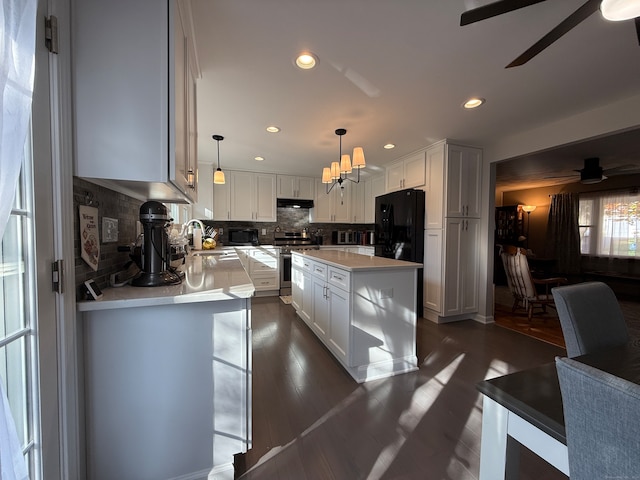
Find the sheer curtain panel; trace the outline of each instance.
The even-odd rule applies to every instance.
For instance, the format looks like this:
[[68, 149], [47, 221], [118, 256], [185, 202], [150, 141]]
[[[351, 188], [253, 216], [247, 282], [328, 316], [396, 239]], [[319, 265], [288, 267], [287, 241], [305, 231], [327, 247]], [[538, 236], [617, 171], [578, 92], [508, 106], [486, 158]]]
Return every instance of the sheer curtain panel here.
[[[2, 105], [2, 113], [0, 117], [0, 239], [4, 236], [5, 229], [14, 201], [17, 182], [21, 168], [26, 137], [29, 126], [33, 90], [37, 0], [1, 0], [0, 19], [0, 101]], [[0, 480], [19, 480], [28, 479], [27, 469], [16, 431], [15, 424], [4, 389], [0, 387]]]
[[6, 224], [13, 202], [15, 190], [23, 156], [23, 151], [30, 117], [33, 88], [36, 18], [37, 0], [1, 0], [2, 4], [0, 23], [2, 30], [0, 38], [0, 85], [2, 108], [2, 114], [0, 118], [0, 238], [2, 238]]

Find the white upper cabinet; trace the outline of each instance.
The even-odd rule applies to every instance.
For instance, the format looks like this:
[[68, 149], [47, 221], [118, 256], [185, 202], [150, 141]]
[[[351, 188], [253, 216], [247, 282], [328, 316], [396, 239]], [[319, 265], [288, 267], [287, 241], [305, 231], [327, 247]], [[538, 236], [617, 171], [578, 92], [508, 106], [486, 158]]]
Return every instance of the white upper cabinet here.
[[195, 145], [195, 82], [190, 62], [190, 39], [182, 25], [190, 25], [188, 3], [184, 12], [175, 1], [139, 0], [133, 2], [126, 0], [83, 0], [73, 2], [73, 64], [75, 132], [75, 172], [77, 176], [99, 181], [118, 191], [164, 201], [195, 202], [194, 178], [197, 173]]
[[425, 183], [425, 151], [420, 151], [404, 158], [386, 168], [386, 191], [388, 192], [410, 188], [422, 187]]
[[482, 167], [481, 150], [476, 148], [447, 144], [446, 182], [447, 194], [446, 217], [464, 217], [479, 218], [481, 202], [480, 198], [481, 172]]
[[443, 219], [448, 217], [480, 218], [481, 198], [482, 150], [477, 148], [450, 144], [444, 141], [435, 144], [427, 149], [426, 156], [427, 181], [426, 186], [426, 221], [425, 228], [443, 228]]
[[350, 222], [355, 223], [365, 223], [365, 206], [368, 200], [367, 195], [366, 182], [362, 181], [359, 183], [349, 183], [348, 187], [350, 191], [350, 214], [351, 218]]
[[316, 196], [314, 202], [314, 207], [310, 211], [310, 221], [317, 223], [351, 223], [352, 221], [350, 216], [351, 192], [349, 188], [353, 186], [352, 182], [346, 182], [343, 190], [337, 184], [327, 195], [325, 183], [324, 185], [320, 179], [316, 179]]
[[287, 175], [277, 175], [277, 198], [314, 200], [315, 196], [315, 179], [311, 177], [302, 177]]
[[229, 179], [231, 200], [231, 211], [230, 220], [245, 221], [255, 221], [274, 222], [277, 220], [276, 203], [276, 175], [270, 174], [247, 172], [239, 172], [235, 171], [228, 174]]
[[[231, 191], [229, 181], [228, 179], [225, 184], [214, 184], [212, 193], [213, 203], [212, 207], [213, 213], [213, 219], [218, 221], [231, 220]], [[212, 182], [212, 175], [208, 180]], [[213, 173], [213, 168], [211, 168], [211, 176]], [[226, 177], [228, 174], [225, 174]]]
[[364, 223], [375, 223], [375, 201], [376, 197], [385, 193], [385, 176], [379, 176], [375, 178], [369, 179], [365, 183], [365, 193], [364, 216]]

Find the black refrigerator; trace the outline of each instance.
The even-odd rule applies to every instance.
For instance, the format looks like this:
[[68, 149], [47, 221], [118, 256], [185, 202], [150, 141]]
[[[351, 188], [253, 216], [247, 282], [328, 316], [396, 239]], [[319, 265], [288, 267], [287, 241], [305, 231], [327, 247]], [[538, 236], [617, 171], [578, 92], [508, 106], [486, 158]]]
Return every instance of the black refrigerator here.
[[[386, 194], [376, 197], [375, 218], [375, 232], [376, 236], [375, 255], [377, 256], [422, 263], [424, 259], [425, 192], [421, 190], [408, 189]], [[417, 282], [418, 286], [416, 312], [419, 318], [423, 315], [423, 270], [419, 269], [417, 273]]]

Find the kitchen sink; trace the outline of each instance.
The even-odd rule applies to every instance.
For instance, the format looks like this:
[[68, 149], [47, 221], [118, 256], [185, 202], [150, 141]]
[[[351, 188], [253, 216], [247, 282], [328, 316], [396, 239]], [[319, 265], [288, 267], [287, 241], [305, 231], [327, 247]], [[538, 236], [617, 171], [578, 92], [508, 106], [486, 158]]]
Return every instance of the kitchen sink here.
[[226, 250], [201, 250], [199, 251], [195, 251], [191, 254], [194, 256], [206, 256], [219, 255], [217, 256], [224, 255], [236, 255], [235, 251], [231, 250], [232, 251]]

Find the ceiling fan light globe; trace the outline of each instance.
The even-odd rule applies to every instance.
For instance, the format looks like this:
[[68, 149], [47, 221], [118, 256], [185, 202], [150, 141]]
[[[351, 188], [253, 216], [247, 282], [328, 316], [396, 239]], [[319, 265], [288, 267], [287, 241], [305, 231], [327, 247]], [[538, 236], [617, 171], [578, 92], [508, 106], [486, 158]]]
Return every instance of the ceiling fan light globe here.
[[600, 8], [603, 17], [608, 20], [613, 21], [622, 21], [632, 19], [640, 16], [640, 1], [636, 0], [602, 0]]

